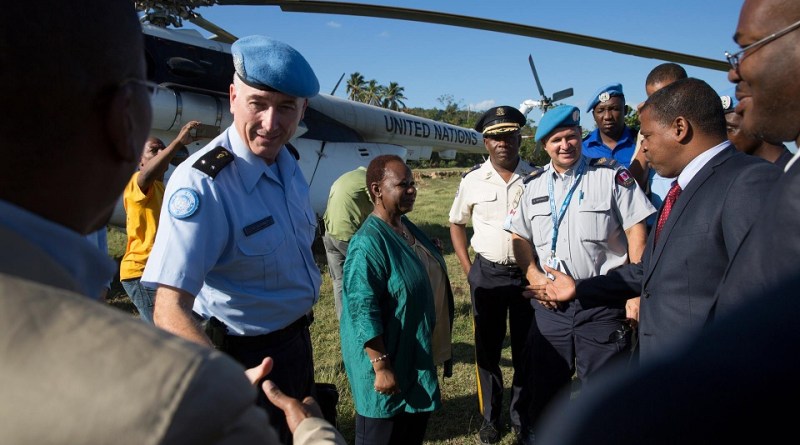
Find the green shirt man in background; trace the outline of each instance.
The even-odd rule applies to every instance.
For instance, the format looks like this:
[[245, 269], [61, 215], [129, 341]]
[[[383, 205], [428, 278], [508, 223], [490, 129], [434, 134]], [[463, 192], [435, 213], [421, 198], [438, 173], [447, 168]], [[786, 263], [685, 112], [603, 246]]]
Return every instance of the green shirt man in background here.
[[343, 267], [345, 260], [350, 239], [371, 212], [373, 208], [366, 185], [366, 168], [361, 166], [340, 176], [331, 186], [325, 212], [323, 216], [325, 231], [323, 238], [330, 275], [333, 282], [336, 316], [340, 320], [342, 310], [341, 297]]

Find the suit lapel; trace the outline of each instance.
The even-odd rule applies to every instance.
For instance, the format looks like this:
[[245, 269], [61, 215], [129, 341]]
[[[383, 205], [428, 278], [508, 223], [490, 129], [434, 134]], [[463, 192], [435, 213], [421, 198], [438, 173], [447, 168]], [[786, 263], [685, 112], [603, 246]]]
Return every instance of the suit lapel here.
[[[706, 163], [691, 180], [687, 188], [681, 192], [679, 197], [673, 206], [671, 213], [663, 228], [658, 240], [654, 239], [654, 229], [649, 237], [647, 249], [652, 249], [652, 256], [648, 268], [645, 272], [644, 283], [646, 284], [655, 269], [660, 258], [673, 230], [679, 223], [681, 219], [681, 215], [688, 206], [695, 194], [714, 173], [715, 169], [733, 155], [735, 149], [729, 146]], [[659, 216], [663, 208], [663, 204], [659, 211]], [[681, 226], [678, 226], [678, 232]]]

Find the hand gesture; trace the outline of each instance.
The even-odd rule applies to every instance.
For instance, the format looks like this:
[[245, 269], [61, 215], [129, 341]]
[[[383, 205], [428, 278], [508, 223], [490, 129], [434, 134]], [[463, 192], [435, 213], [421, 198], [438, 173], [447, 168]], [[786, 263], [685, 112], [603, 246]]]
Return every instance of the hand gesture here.
[[202, 125], [200, 121], [193, 120], [186, 123], [181, 129], [176, 140], [180, 142], [181, 144], [186, 145], [191, 143], [198, 139], [198, 138], [192, 136], [190, 131]]
[[271, 380], [266, 380], [262, 385], [262, 389], [270, 402], [275, 406], [284, 412], [289, 430], [294, 434], [297, 427], [302, 421], [310, 417], [318, 417], [322, 419], [323, 415], [319, 406], [313, 397], [307, 396], [301, 403], [298, 399], [287, 396]]

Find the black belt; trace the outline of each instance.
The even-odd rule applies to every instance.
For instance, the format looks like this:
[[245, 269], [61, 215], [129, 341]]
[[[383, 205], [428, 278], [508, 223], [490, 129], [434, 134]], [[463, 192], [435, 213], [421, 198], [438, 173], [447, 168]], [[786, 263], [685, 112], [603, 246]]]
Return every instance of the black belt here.
[[496, 263], [484, 258], [478, 253], [475, 258], [483, 265], [493, 268], [508, 271], [519, 271], [520, 269], [518, 265], [514, 264], [502, 264]]
[[229, 335], [226, 337], [227, 345], [236, 348], [252, 349], [271, 346], [283, 343], [288, 339], [294, 337], [302, 330], [310, 325], [310, 320], [308, 315], [303, 315], [298, 319], [282, 329], [261, 335], [253, 336], [239, 336]]

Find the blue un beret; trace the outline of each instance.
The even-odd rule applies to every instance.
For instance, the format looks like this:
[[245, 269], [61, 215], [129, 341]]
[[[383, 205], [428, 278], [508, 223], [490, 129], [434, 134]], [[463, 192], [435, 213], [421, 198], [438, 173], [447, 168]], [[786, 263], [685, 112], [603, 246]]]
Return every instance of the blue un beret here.
[[545, 138], [557, 128], [566, 127], [580, 126], [580, 110], [574, 106], [562, 104], [548, 110], [543, 116], [537, 128], [534, 141], [538, 142]]
[[589, 104], [586, 109], [587, 113], [592, 111], [598, 103], [607, 101], [612, 97], [616, 96], [620, 96], [624, 97], [623, 89], [621, 84], [617, 83], [615, 84], [606, 85], [595, 92], [595, 93], [591, 98]]
[[311, 67], [302, 55], [292, 47], [280, 41], [264, 36], [255, 35], [242, 38], [233, 43], [231, 49], [235, 71], [240, 79], [246, 84], [251, 87], [263, 90], [275, 90], [288, 95], [303, 98], [307, 98], [317, 95], [319, 91], [319, 82]]

